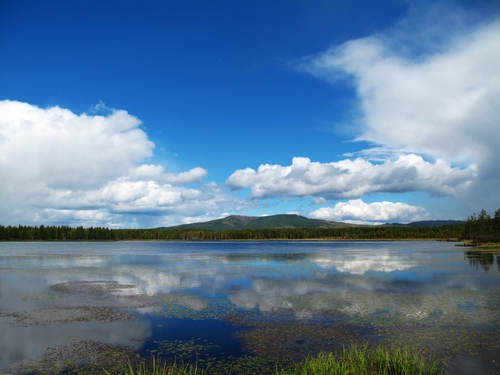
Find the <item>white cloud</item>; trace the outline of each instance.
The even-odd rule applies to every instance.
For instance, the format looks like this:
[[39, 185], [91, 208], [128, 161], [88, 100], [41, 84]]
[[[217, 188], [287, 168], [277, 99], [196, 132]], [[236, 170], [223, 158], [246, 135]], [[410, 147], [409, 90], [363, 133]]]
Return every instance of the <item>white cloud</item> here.
[[326, 203], [326, 199], [322, 197], [316, 197], [312, 199], [312, 204], [321, 204]]
[[187, 184], [201, 181], [207, 175], [207, 171], [202, 168], [198, 167], [192, 169], [188, 171], [177, 174], [167, 174], [162, 180], [167, 183], [182, 184]]
[[152, 156], [153, 144], [139, 127], [141, 121], [122, 110], [113, 111], [109, 116], [99, 116], [75, 115], [71, 111], [57, 107], [43, 109], [24, 103], [13, 101], [0, 101], [0, 143], [2, 150], [0, 161], [1, 174], [11, 181], [39, 184], [43, 179], [43, 186], [62, 188], [88, 188], [97, 187], [105, 180], [123, 175], [137, 163], [148, 157]]
[[[77, 115], [66, 109], [54, 107], [44, 109], [25, 103], [5, 100], [0, 102], [0, 174], [2, 178], [0, 185], [0, 216], [4, 224], [31, 223], [82, 223], [86, 225], [138, 225], [137, 220], [147, 224], [179, 222], [182, 215], [198, 216], [210, 213], [214, 215], [245, 204], [229, 196], [217, 185], [211, 183], [196, 189], [180, 186], [199, 182], [207, 175], [207, 171], [199, 167], [178, 174], [166, 173], [163, 166], [143, 163], [146, 159], [152, 156], [154, 145], [140, 127], [140, 120], [122, 110], [110, 110], [106, 116], [82, 114]], [[170, 215], [166, 219], [161, 215]]]
[[[460, 33], [449, 31], [450, 38], [441, 38], [440, 42], [431, 49], [433, 54], [428, 53], [412, 59], [398, 40], [399, 35], [379, 35], [348, 41], [321, 54], [304, 59], [300, 66], [310, 73], [334, 82], [343, 77], [351, 77], [360, 101], [360, 108], [363, 114], [361, 121], [361, 134], [356, 138], [382, 145], [384, 150], [404, 150], [408, 153], [423, 154], [451, 163], [478, 164], [478, 176], [474, 188], [482, 188], [481, 192], [471, 189], [462, 197], [464, 201], [482, 202], [495, 206], [499, 204], [500, 177], [498, 171], [500, 160], [500, 124], [500, 43], [500, 21], [496, 20], [473, 29], [462, 29]], [[400, 33], [405, 24], [415, 26], [415, 22], [400, 22], [396, 31]]]
[[197, 183], [207, 176], [207, 172], [204, 168], [197, 167], [185, 172], [182, 172], [178, 174], [164, 173], [164, 169], [162, 165], [143, 164], [129, 171], [128, 176], [132, 178], [142, 179], [145, 178], [153, 178], [164, 183], [173, 184], [184, 184]]
[[336, 221], [354, 220], [363, 221], [373, 221], [386, 222], [390, 220], [394, 220], [406, 222], [422, 220], [428, 218], [426, 211], [423, 207], [414, 206], [399, 202], [396, 203], [384, 201], [382, 202], [366, 203], [359, 199], [336, 203], [334, 207], [323, 207], [309, 214], [311, 218]]
[[500, 115], [498, 100], [500, 93], [500, 67], [495, 62], [500, 60], [500, 23], [494, 23], [454, 43], [447, 52], [432, 56], [423, 61], [413, 62], [397, 56], [378, 38], [365, 38], [348, 42], [317, 57], [309, 63], [314, 72], [325, 74], [341, 70], [355, 77], [357, 91], [362, 101], [364, 132], [359, 138], [380, 144], [402, 147], [411, 152], [422, 152], [455, 161], [476, 160], [484, 154], [486, 145], [492, 152], [500, 139], [496, 118]]
[[322, 202], [321, 198], [332, 199], [358, 198], [370, 193], [390, 193], [414, 191], [424, 191], [437, 196], [456, 195], [470, 184], [476, 176], [476, 172], [474, 164], [465, 169], [452, 167], [444, 161], [439, 159], [434, 163], [426, 162], [422, 157], [415, 155], [403, 155], [394, 161], [389, 160], [381, 164], [375, 164], [360, 158], [353, 160], [346, 159], [336, 162], [326, 163], [312, 162], [309, 158], [294, 157], [291, 166], [271, 165], [261, 165], [257, 171], [250, 168], [236, 171], [228, 179], [226, 183], [230, 188], [236, 190], [246, 188], [251, 188], [251, 198], [264, 198], [284, 196], [293, 196], [302, 197], [313, 196], [318, 197], [315, 203]]
[[144, 178], [150, 178], [157, 177], [163, 174], [164, 173], [164, 169], [161, 165], [143, 164], [138, 167], [136, 167], [129, 171], [129, 173], [128, 173], [130, 177], [134, 177], [139, 179]]

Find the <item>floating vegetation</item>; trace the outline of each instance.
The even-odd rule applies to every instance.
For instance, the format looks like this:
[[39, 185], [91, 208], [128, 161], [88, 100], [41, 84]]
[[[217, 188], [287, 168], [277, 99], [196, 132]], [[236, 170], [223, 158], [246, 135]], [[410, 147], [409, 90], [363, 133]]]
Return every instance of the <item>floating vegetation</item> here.
[[85, 295], [95, 297], [102, 297], [128, 289], [136, 287], [134, 286], [136, 285], [122, 284], [116, 281], [77, 281], [73, 282], [69, 282], [52, 285], [50, 288], [51, 290], [65, 293]]
[[120, 291], [129, 290], [136, 285], [122, 284], [116, 281], [76, 281], [52, 285], [47, 291], [26, 293], [21, 297], [20, 301], [42, 302], [37, 305], [39, 309], [27, 311], [12, 311], [5, 309], [0, 310], [0, 317], [15, 318], [9, 324], [17, 326], [41, 326], [59, 323], [90, 322], [104, 323], [135, 320], [139, 317], [126, 310], [130, 308], [138, 309], [143, 308], [150, 308], [153, 304], [139, 303], [128, 296], [120, 296]]
[[198, 296], [190, 294], [161, 293], [151, 296], [145, 295], [137, 296], [137, 300], [143, 303], [158, 306], [151, 314], [167, 318], [190, 319], [196, 320], [213, 319], [217, 319], [221, 320], [238, 312], [237, 307], [226, 299], [220, 298], [204, 299]]
[[106, 306], [95, 306], [84, 305], [80, 306], [59, 306], [56, 308], [50, 308], [26, 312], [15, 312], [4, 310], [0, 310], [0, 317], [8, 317], [15, 318], [11, 325], [24, 326], [40, 326], [58, 323], [88, 322], [93, 321], [100, 323], [133, 320], [137, 319], [137, 317], [118, 308]]
[[202, 339], [198, 337], [197, 339], [185, 340], [169, 340], [155, 341], [156, 349], [151, 349], [147, 351], [153, 356], [156, 356], [175, 360], [180, 358], [183, 363], [197, 364], [202, 368], [214, 368], [221, 365], [220, 346]]
[[202, 339], [200, 338], [196, 339], [192, 339], [187, 341], [183, 340], [168, 340], [156, 341], [153, 343], [157, 344], [157, 349], [149, 349], [149, 353], [153, 355], [179, 357], [185, 360], [190, 360], [194, 358], [199, 360], [206, 361], [209, 356], [209, 351], [212, 349], [219, 349], [220, 346]]
[[90, 375], [103, 373], [103, 368], [113, 369], [117, 369], [122, 367], [124, 363], [136, 363], [139, 359], [132, 348], [125, 346], [113, 345], [92, 341], [76, 341], [67, 345], [49, 347], [41, 359], [33, 361], [25, 365], [10, 368], [0, 372], [6, 374], [21, 374], [25, 373], [49, 375], [58, 375], [62, 373], [71, 374], [81, 374]]
[[299, 360], [303, 359], [306, 355], [314, 355], [322, 351], [341, 349], [345, 345], [361, 343], [369, 332], [365, 327], [355, 327], [351, 325], [337, 324], [323, 324], [319, 323], [311, 324], [297, 324], [293, 322], [275, 323], [263, 324], [251, 330], [240, 332], [237, 335], [243, 342], [244, 349], [253, 354], [261, 357], [278, 361]]
[[458, 325], [454, 326], [424, 325], [414, 325], [410, 326], [405, 326], [386, 332], [387, 336], [386, 341], [393, 346], [405, 346], [428, 353], [434, 353], [442, 358], [459, 355], [469, 355], [473, 356], [477, 355], [484, 350], [496, 350], [500, 349], [500, 328], [486, 331]]
[[276, 362], [265, 358], [261, 356], [248, 355], [240, 356], [225, 356], [220, 350], [220, 346], [206, 340], [199, 338], [188, 340], [171, 340], [155, 341], [157, 347], [148, 351], [151, 355], [160, 358], [173, 360], [174, 365], [179, 359], [182, 364], [194, 366], [191, 369], [195, 368], [207, 374], [228, 375], [233, 374], [274, 374], [276, 367]]
[[53, 301], [57, 299], [63, 297], [52, 291], [44, 291], [42, 292], [29, 292], [24, 294], [20, 299], [22, 301], [32, 301], [36, 302], [45, 301]]

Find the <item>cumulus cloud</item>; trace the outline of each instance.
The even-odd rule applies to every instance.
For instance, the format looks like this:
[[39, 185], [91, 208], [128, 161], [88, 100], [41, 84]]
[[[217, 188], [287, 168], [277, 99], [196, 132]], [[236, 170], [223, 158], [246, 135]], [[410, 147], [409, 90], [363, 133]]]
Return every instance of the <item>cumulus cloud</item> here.
[[359, 99], [359, 104], [362, 114], [360, 135], [356, 138], [382, 146], [386, 150], [400, 150], [444, 160], [448, 163], [477, 164], [478, 177], [474, 188], [484, 188], [481, 194], [469, 192], [462, 200], [477, 202], [478, 198], [485, 198], [489, 205], [500, 205], [499, 191], [500, 185], [498, 166], [500, 162], [500, 131], [498, 120], [500, 116], [500, 63], [500, 21], [496, 20], [472, 29], [466, 29], [461, 33], [451, 33], [453, 38], [444, 38], [434, 52], [415, 57], [401, 49], [401, 43], [396, 43], [397, 36], [379, 35], [349, 41], [318, 55], [308, 57], [301, 61], [301, 68], [319, 77], [335, 82], [346, 77], [351, 79]]
[[326, 163], [312, 162], [309, 158], [299, 157], [293, 158], [292, 165], [286, 166], [265, 164], [260, 166], [257, 171], [250, 168], [236, 171], [227, 179], [226, 184], [232, 189], [237, 190], [250, 187], [252, 198], [265, 198], [286, 196], [307, 197], [311, 196], [318, 198], [315, 202], [321, 202], [325, 199], [339, 199], [358, 198], [370, 193], [389, 193], [415, 191], [424, 191], [436, 196], [456, 195], [473, 181], [476, 176], [476, 166], [472, 165], [464, 169], [454, 167], [440, 159], [433, 163], [426, 161], [419, 155], [401, 155], [396, 161], [388, 160], [381, 164], [375, 164], [360, 158], [353, 160], [346, 159], [336, 162]]
[[359, 199], [336, 203], [334, 207], [322, 207], [310, 214], [311, 218], [336, 221], [340, 220], [363, 221], [371, 221], [386, 222], [390, 220], [405, 221], [416, 221], [428, 218], [425, 208], [414, 206], [399, 202], [386, 202], [388, 201], [370, 203], [366, 203]]
[[[140, 120], [122, 110], [109, 110], [105, 116], [84, 114], [78, 115], [61, 107], [41, 108], [26, 103], [6, 100], [0, 102], [0, 174], [2, 178], [0, 185], [0, 215], [4, 220], [3, 224], [13, 224], [12, 220], [22, 223], [64, 223], [73, 222], [96, 225], [132, 225], [139, 215], [161, 216], [186, 214], [191, 216], [204, 215], [208, 212], [215, 214], [230, 207], [237, 207], [240, 202], [227, 194], [215, 184], [206, 184], [199, 188], [188, 187], [184, 185], [200, 182], [208, 173], [205, 169], [198, 167], [177, 174], [166, 173], [163, 166], [143, 163], [153, 155], [154, 145], [140, 127]], [[170, 219], [157, 219], [164, 223]]]
[[128, 176], [131, 178], [143, 179], [144, 178], [153, 178], [164, 183], [175, 184], [183, 184], [198, 183], [207, 175], [207, 171], [203, 168], [197, 167], [185, 172], [182, 172], [178, 174], [164, 173], [164, 168], [160, 165], [144, 164], [129, 171]]
[[357, 138], [380, 144], [403, 147], [410, 152], [422, 152], [455, 161], [478, 159], [487, 151], [494, 151], [500, 139], [497, 119], [500, 114], [498, 99], [500, 92], [500, 67], [494, 62], [500, 60], [500, 22], [495, 22], [457, 41], [444, 53], [433, 55], [422, 61], [414, 61], [399, 57], [379, 38], [371, 37], [350, 41], [311, 59], [305, 67], [314, 74], [329, 77], [341, 71], [354, 77], [364, 116], [363, 121], [365, 127], [362, 135]]
[[151, 156], [154, 145], [139, 127], [141, 121], [122, 110], [117, 110], [106, 116], [97, 116], [77, 115], [66, 109], [55, 107], [44, 109], [26, 103], [5, 100], [0, 102], [0, 143], [2, 150], [0, 161], [2, 176], [7, 177], [9, 181], [16, 181], [58, 188], [90, 188], [100, 186], [103, 180], [125, 175], [127, 171], [146, 158]]
[[177, 174], [168, 174], [163, 177], [163, 182], [177, 184], [187, 184], [195, 182], [200, 182], [207, 175], [207, 171], [202, 168], [198, 167], [192, 169], [188, 171]]

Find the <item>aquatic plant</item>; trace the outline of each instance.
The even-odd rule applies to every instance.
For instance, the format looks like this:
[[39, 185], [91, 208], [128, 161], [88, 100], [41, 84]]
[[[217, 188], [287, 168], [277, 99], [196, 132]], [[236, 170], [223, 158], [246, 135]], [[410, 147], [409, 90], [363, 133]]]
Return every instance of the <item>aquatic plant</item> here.
[[427, 360], [421, 355], [403, 348], [399, 348], [391, 349], [380, 346], [373, 349], [366, 345], [363, 346], [352, 346], [348, 348], [344, 348], [339, 354], [328, 353], [321, 353], [315, 357], [311, 357], [300, 363], [290, 370], [283, 370], [277, 371], [276, 375], [343, 375], [348, 374], [365, 375], [397, 375], [401, 374], [414, 375], [432, 375], [445, 374], [445, 363], [440, 360]]
[[47, 351], [40, 359], [34, 360], [24, 364], [4, 369], [0, 369], [0, 374], [5, 375], [10, 374], [55, 375], [67, 374], [80, 375], [103, 375], [103, 368], [110, 369], [115, 369], [122, 368], [124, 363], [130, 363], [130, 361], [139, 361], [140, 359], [132, 348], [124, 345], [114, 345], [93, 341], [75, 341], [69, 344], [51, 347]]

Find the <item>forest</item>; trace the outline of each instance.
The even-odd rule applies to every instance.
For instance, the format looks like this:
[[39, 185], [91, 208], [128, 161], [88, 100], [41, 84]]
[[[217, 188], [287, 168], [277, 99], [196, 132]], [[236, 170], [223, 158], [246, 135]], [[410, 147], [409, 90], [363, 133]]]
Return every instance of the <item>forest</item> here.
[[103, 241], [148, 240], [204, 241], [221, 240], [298, 240], [317, 239], [340, 240], [386, 240], [437, 239], [468, 240], [476, 243], [493, 242], [499, 242], [500, 236], [500, 209], [495, 212], [493, 218], [483, 209], [477, 217], [475, 213], [469, 217], [467, 222], [440, 226], [426, 227], [415, 227], [398, 225], [360, 226], [337, 228], [276, 228], [232, 230], [176, 229], [163, 228], [151, 229], [114, 229], [98, 227], [43, 226], [0, 226], [0, 241]]

